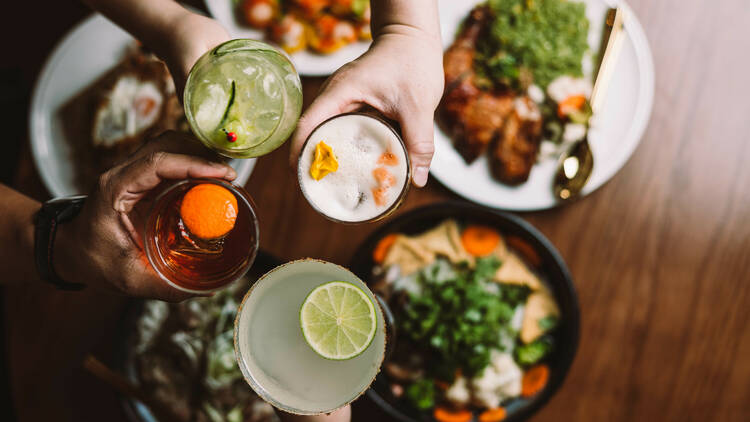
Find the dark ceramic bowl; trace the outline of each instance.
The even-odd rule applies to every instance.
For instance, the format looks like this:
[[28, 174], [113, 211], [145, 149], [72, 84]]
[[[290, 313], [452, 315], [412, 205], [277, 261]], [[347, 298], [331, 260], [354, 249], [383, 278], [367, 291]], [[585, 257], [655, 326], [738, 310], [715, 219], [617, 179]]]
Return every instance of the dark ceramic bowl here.
[[[136, 323], [143, 311], [143, 300], [132, 300], [121, 323], [120, 331], [122, 335], [118, 337], [122, 340], [117, 348], [118, 353], [115, 358], [119, 371], [125, 374], [128, 379], [136, 385], [140, 384], [137, 369], [136, 371], [135, 358], [131, 346], [135, 342], [136, 328]], [[158, 422], [158, 420], [150, 410], [138, 400], [122, 395], [121, 402], [129, 420], [133, 422]], [[282, 263], [279, 259], [261, 250], [257, 254], [253, 264], [245, 277], [250, 280], [248, 287], [264, 274]]]
[[[506, 406], [507, 415], [503, 422], [515, 422], [524, 420], [542, 407], [561, 386], [574, 358], [578, 346], [580, 312], [573, 281], [563, 260], [552, 244], [536, 229], [520, 218], [511, 214], [465, 203], [449, 202], [422, 207], [399, 216], [384, 224], [368, 237], [355, 253], [349, 268], [365, 282], [371, 281], [373, 265], [372, 253], [379, 239], [391, 233], [418, 234], [435, 226], [446, 219], [453, 218], [460, 222], [483, 224], [498, 229], [503, 235], [517, 237], [536, 252], [540, 263], [537, 269], [544, 277], [552, 291], [561, 310], [560, 323], [553, 333], [556, 344], [554, 351], [544, 361], [550, 368], [550, 378], [543, 391], [528, 399], [516, 399]], [[396, 398], [392, 393], [387, 375], [382, 370], [366, 395], [395, 420], [405, 422], [434, 421], [430, 413], [421, 413], [415, 410], [404, 401]]]

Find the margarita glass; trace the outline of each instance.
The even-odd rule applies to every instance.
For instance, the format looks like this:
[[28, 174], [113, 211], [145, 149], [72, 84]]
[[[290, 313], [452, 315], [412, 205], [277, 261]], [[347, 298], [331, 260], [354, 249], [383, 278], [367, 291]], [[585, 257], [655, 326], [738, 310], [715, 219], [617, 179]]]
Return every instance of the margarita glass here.
[[184, 91], [184, 103], [186, 116], [193, 133], [208, 147], [225, 156], [236, 158], [249, 158], [264, 155], [274, 150], [286, 141], [294, 129], [301, 112], [302, 94], [300, 78], [292, 64], [286, 56], [268, 44], [248, 39], [236, 39], [224, 43], [205, 53], [195, 64], [189, 74]]
[[[234, 340], [236, 357], [243, 376], [256, 393], [272, 405], [288, 413], [307, 415], [329, 413], [350, 403], [361, 395], [370, 385], [375, 378], [383, 361], [386, 348], [386, 325], [380, 303], [365, 284], [350, 271], [338, 265], [320, 260], [304, 259], [281, 265], [260, 278], [250, 289], [240, 305], [235, 322]], [[300, 309], [308, 294], [317, 287], [332, 281], [342, 281], [359, 287], [373, 303], [377, 320], [376, 332], [371, 342], [359, 355], [347, 360], [329, 360], [316, 353], [305, 340], [300, 323]]]

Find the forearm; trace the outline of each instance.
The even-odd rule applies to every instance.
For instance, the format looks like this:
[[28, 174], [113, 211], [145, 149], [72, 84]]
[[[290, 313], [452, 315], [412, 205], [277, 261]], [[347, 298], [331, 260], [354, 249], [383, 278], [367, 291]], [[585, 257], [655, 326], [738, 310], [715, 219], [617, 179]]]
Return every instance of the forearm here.
[[372, 14], [372, 29], [374, 38], [389, 33], [397, 33], [407, 35], [416, 35], [440, 40], [440, 27], [436, 0], [371, 0]]
[[0, 231], [0, 265], [3, 269], [3, 274], [0, 278], [0, 284], [5, 284], [32, 280], [39, 281], [34, 264], [34, 230], [33, 217], [40, 207], [39, 203], [3, 185], [0, 185]]
[[174, 0], [83, 0], [88, 6], [104, 15], [130, 33], [160, 57], [165, 58], [169, 49], [170, 31], [180, 20], [190, 13]]

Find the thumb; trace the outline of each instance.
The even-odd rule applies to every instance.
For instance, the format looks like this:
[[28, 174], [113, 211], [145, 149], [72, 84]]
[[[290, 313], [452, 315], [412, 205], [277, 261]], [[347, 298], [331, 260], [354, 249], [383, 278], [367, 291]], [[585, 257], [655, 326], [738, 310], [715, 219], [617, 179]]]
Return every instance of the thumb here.
[[413, 170], [412, 175], [412, 181], [415, 186], [422, 187], [427, 183], [430, 164], [434, 153], [434, 126], [433, 122], [434, 116], [430, 113], [414, 113], [407, 111], [403, 111], [398, 114], [398, 119], [402, 129], [402, 134], [408, 150]]
[[200, 178], [225, 178], [235, 171], [227, 164], [210, 161], [204, 158], [158, 151], [150, 153], [134, 161], [112, 170], [104, 175], [107, 194], [113, 201], [113, 208], [120, 213], [129, 213], [138, 201], [163, 181], [171, 179]]

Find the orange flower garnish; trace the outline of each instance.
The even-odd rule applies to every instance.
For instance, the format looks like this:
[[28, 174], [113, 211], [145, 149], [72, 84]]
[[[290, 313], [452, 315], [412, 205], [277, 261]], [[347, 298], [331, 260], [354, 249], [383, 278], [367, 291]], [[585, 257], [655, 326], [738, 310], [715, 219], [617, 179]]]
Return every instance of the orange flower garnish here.
[[386, 165], [390, 166], [394, 166], [398, 164], [398, 159], [396, 155], [389, 151], [385, 151], [379, 158], [377, 163]]
[[234, 228], [238, 212], [238, 206], [236, 197], [232, 192], [221, 186], [209, 183], [195, 185], [184, 195], [180, 208], [180, 215], [187, 229], [193, 234], [202, 239], [214, 239], [224, 236]]
[[383, 188], [387, 189], [395, 185], [396, 179], [388, 170], [383, 167], [377, 167], [373, 172], [373, 176], [377, 181], [379, 186]]

